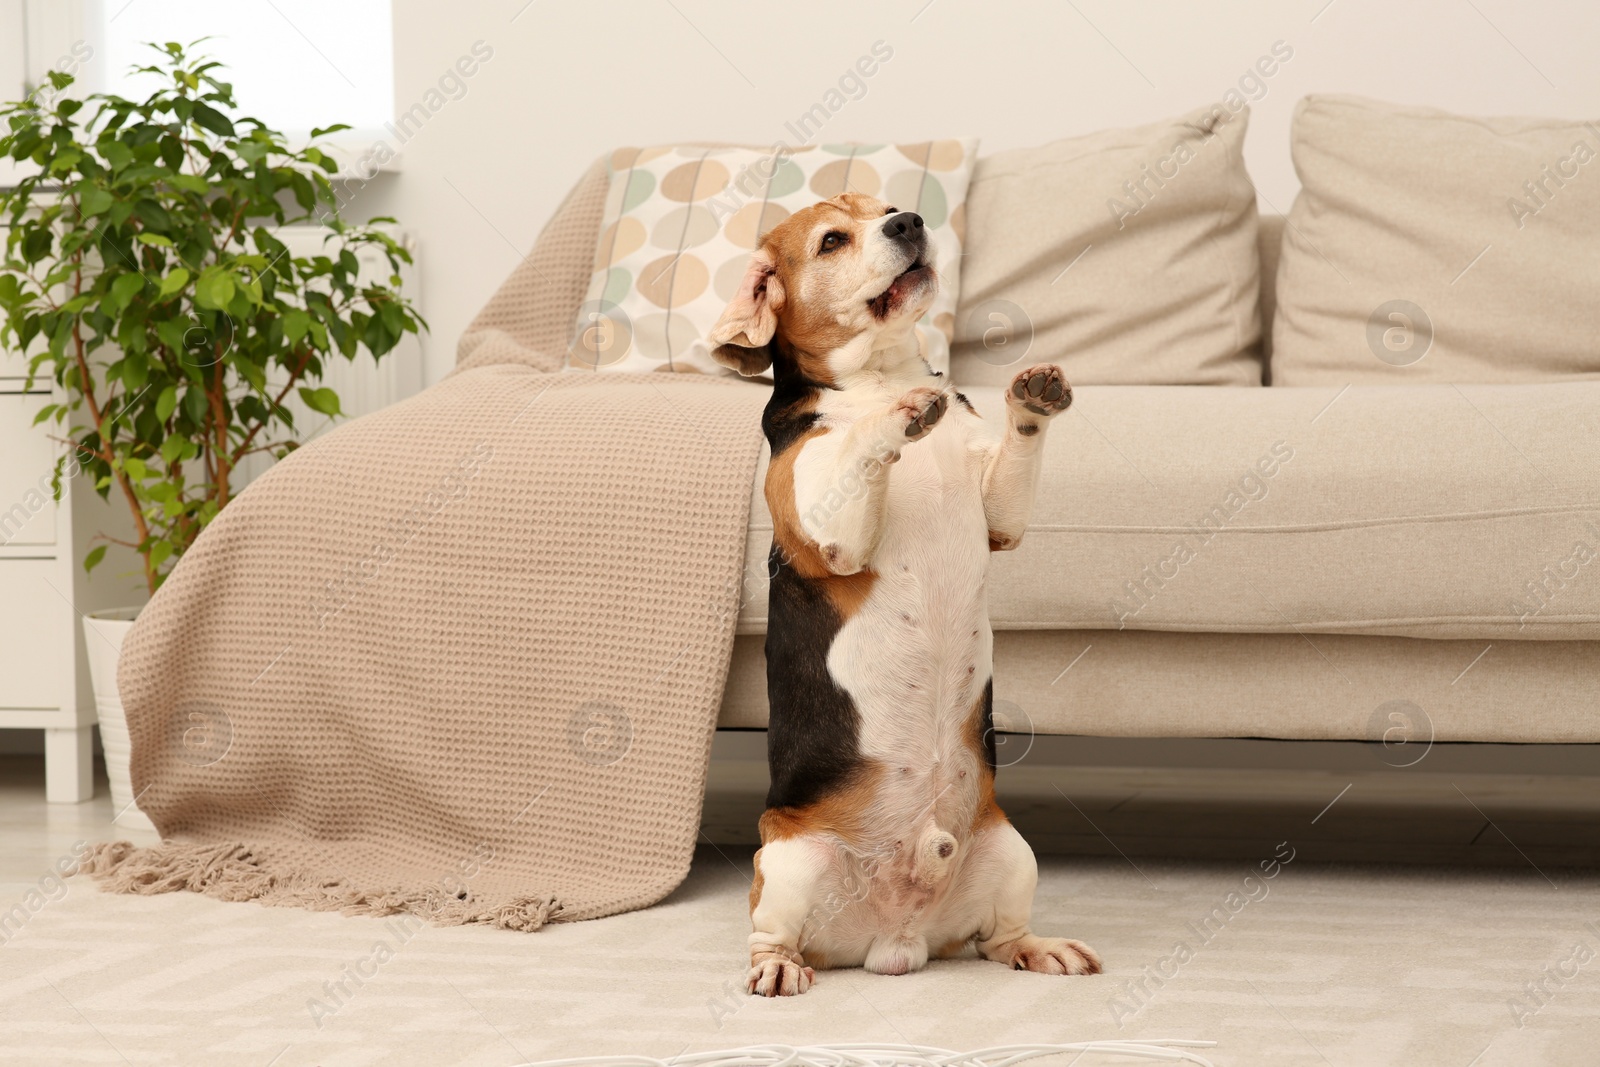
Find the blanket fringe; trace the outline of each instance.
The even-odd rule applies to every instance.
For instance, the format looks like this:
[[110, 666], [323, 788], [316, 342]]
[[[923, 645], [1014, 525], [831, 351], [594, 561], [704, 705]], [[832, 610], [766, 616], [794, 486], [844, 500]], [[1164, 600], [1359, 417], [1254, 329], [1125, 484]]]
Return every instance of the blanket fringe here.
[[521, 897], [489, 904], [449, 892], [443, 886], [426, 886], [411, 890], [363, 888], [345, 879], [314, 875], [304, 871], [272, 871], [265, 868], [251, 848], [241, 843], [199, 844], [166, 841], [156, 846], [137, 846], [126, 840], [95, 844], [78, 869], [98, 881], [103, 891], [145, 895], [190, 891], [232, 902], [254, 901], [265, 906], [282, 906], [378, 917], [406, 913], [440, 926], [480, 924], [528, 933], [560, 918], [564, 907], [553, 897]]

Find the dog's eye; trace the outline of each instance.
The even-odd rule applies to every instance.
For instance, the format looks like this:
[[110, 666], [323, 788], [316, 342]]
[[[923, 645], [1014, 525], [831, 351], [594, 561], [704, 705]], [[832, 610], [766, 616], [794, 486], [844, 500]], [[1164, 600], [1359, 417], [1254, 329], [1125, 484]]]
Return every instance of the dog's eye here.
[[892, 215], [898, 212], [898, 208], [890, 206], [885, 209], [884, 216]]
[[830, 231], [823, 236], [819, 249], [819, 254], [825, 254], [845, 245], [849, 240], [848, 234], [838, 231]]

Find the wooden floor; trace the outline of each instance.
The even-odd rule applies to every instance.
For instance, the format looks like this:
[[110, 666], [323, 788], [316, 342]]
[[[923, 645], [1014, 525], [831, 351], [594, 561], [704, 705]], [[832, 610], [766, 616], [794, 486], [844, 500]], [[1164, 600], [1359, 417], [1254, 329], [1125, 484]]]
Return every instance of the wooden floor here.
[[[1600, 867], [1600, 775], [1461, 769], [1484, 760], [1439, 758], [1434, 768], [1377, 766], [1370, 769], [1337, 765], [1325, 768], [1041, 765], [1029, 759], [999, 771], [997, 791], [1007, 814], [1040, 855], [1148, 857], [1255, 861], [1285, 840], [1325, 861], [1519, 867]], [[704, 836], [716, 844], [754, 844], [767, 781], [766, 767], [746, 743], [733, 757], [713, 759], [703, 819]]]

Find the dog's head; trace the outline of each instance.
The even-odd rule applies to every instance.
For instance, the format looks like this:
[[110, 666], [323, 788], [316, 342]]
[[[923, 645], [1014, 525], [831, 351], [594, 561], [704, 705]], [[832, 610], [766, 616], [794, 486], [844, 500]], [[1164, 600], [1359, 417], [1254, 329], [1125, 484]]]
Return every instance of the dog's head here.
[[933, 247], [921, 217], [869, 196], [848, 192], [795, 213], [766, 234], [752, 258], [739, 290], [709, 335], [716, 360], [746, 376], [763, 373], [771, 365], [773, 341], [807, 378], [828, 384], [885, 358], [885, 353], [915, 351], [905, 340], [937, 294], [938, 280], [933, 261]]

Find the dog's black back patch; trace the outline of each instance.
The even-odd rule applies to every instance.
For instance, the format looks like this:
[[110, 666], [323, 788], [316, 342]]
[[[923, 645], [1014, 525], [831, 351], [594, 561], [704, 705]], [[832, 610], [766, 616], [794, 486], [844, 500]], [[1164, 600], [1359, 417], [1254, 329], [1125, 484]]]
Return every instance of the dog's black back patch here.
[[776, 545], [769, 559], [770, 586], [768, 631], [766, 641], [769, 704], [768, 751], [771, 780], [766, 807], [802, 807], [819, 800], [846, 784], [862, 764], [858, 747], [859, 715], [852, 699], [833, 679], [827, 668], [828, 651], [842, 624], [838, 610], [822, 589], [821, 581], [804, 577], [783, 562]]
[[[862, 764], [858, 749], [859, 715], [852, 699], [833, 679], [827, 668], [827, 653], [845, 620], [824, 585], [835, 578], [806, 576], [796, 559], [788, 557], [776, 537], [767, 561], [770, 580], [766, 650], [769, 702], [768, 751], [771, 782], [766, 807], [798, 808], [812, 804], [847, 784]], [[829, 386], [806, 378], [776, 343], [774, 349], [775, 388], [762, 418], [774, 461], [799, 444], [819, 419], [814, 407], [819, 392]]]

